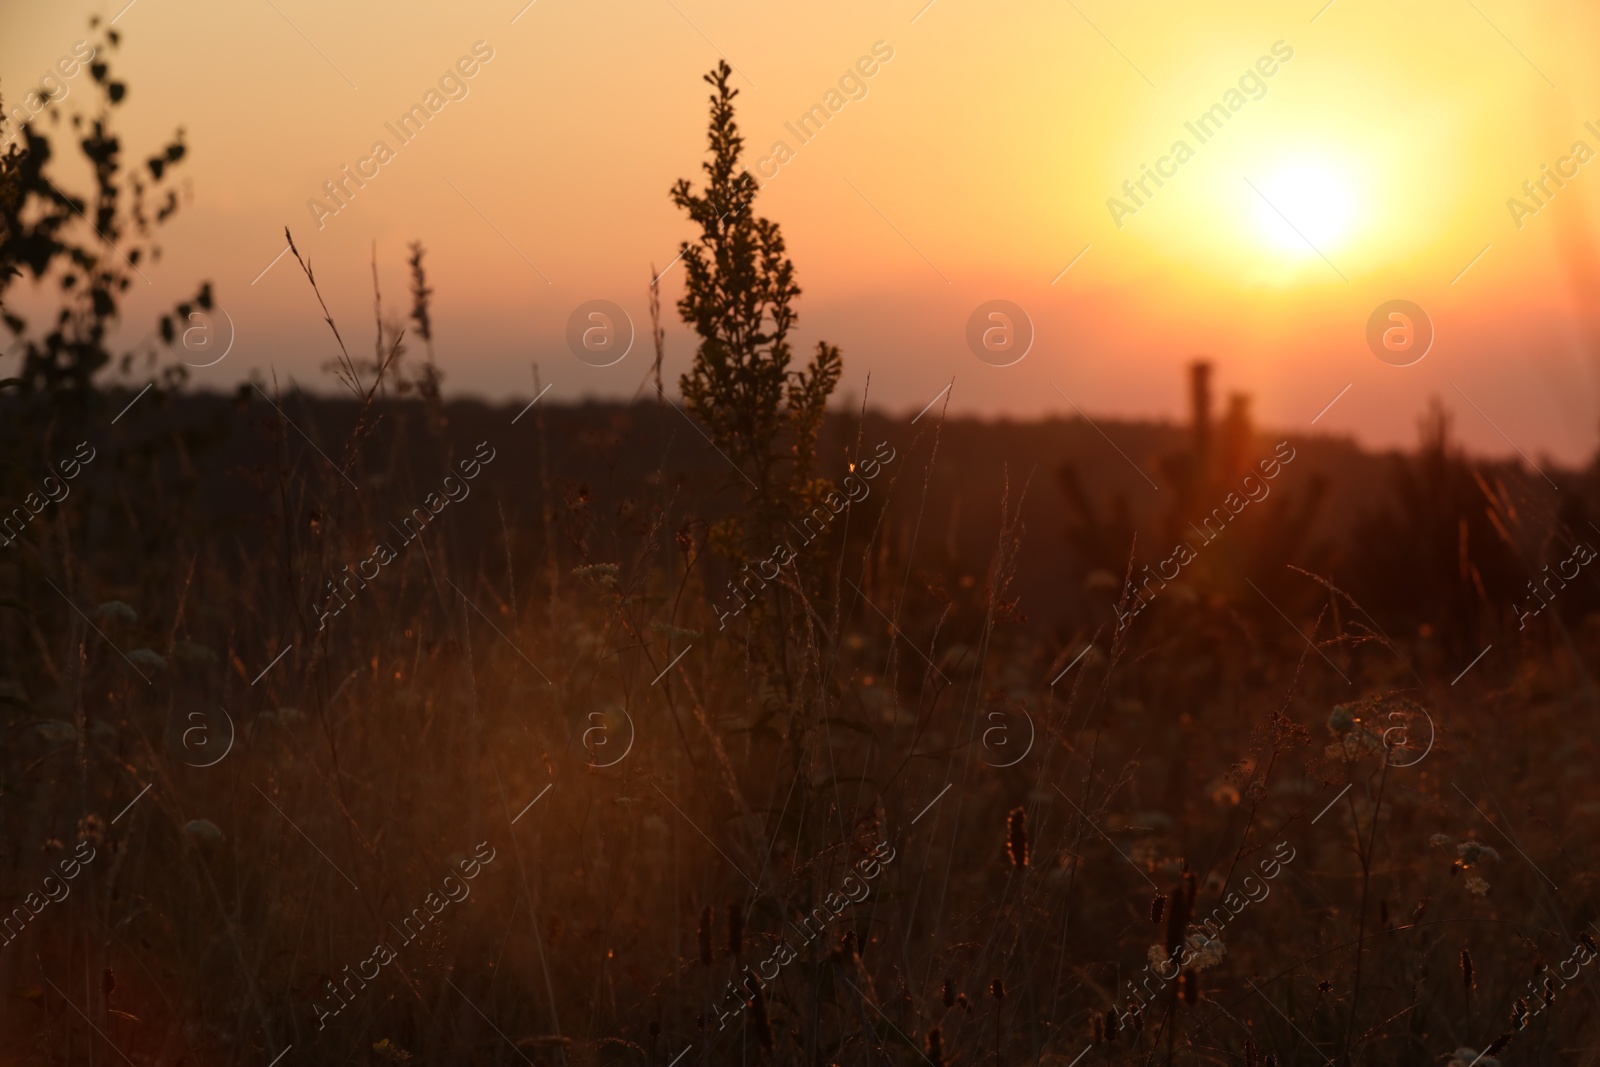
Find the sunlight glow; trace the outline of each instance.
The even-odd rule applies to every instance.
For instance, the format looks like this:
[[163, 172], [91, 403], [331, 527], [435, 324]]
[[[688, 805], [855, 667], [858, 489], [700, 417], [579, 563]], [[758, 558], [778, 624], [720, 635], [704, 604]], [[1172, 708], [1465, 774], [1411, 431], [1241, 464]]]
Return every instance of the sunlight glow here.
[[1260, 232], [1272, 246], [1310, 256], [1338, 247], [1350, 236], [1355, 220], [1354, 200], [1348, 176], [1338, 167], [1319, 160], [1295, 160], [1279, 166], [1254, 183], [1260, 195], [1255, 195], [1255, 218]]

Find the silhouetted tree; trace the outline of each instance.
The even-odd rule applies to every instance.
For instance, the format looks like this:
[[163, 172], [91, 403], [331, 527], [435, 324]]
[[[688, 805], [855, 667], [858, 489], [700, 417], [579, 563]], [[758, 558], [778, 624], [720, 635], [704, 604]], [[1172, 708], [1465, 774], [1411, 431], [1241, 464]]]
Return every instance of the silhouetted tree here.
[[[46, 332], [36, 335], [22, 316], [7, 309], [2, 320], [19, 343], [22, 364], [16, 374], [0, 383], [28, 394], [43, 394], [53, 402], [71, 398], [83, 401], [92, 396], [94, 375], [117, 360], [125, 373], [139, 354], [155, 360], [154, 348], [112, 352], [110, 333], [119, 316], [119, 304], [132, 283], [147, 281], [140, 268], [160, 256], [153, 233], [180, 208], [170, 171], [187, 155], [181, 129], [139, 168], [124, 167], [123, 144], [112, 125], [113, 111], [127, 100], [127, 85], [113, 78], [105, 56], [119, 45], [119, 32], [106, 27], [87, 68], [98, 99], [97, 113], [91, 119], [76, 111], [69, 121], [93, 176], [94, 190], [88, 197], [68, 194], [50, 166], [55, 158], [51, 139], [39, 131], [37, 120], [22, 126], [23, 150], [12, 147], [0, 168], [0, 298], [16, 278], [25, 274], [41, 280], [52, 276], [60, 292], [60, 307]], [[193, 300], [181, 303], [157, 321], [161, 338], [170, 346], [194, 309], [212, 308], [210, 283], [203, 283]], [[170, 364], [163, 373], [169, 385], [183, 380], [184, 367]], [[51, 110], [52, 122], [60, 123], [60, 114]]]
[[[684, 321], [693, 326], [700, 339], [691, 370], [679, 381], [686, 408], [709, 428], [711, 439], [755, 484], [747, 493], [757, 529], [750, 531], [764, 544], [790, 508], [804, 511], [826, 488], [812, 484], [817, 439], [827, 402], [843, 371], [839, 349], [821, 341], [806, 368], [792, 371], [789, 335], [796, 321], [794, 302], [800, 293], [778, 224], [752, 213], [758, 182], [738, 164], [743, 144], [734, 119], [732, 70], [725, 61], [704, 78], [712, 87], [708, 137], [710, 157], [703, 166], [709, 181], [698, 194], [682, 179], [671, 190], [672, 199], [701, 230], [696, 241], [682, 243], [687, 288], [678, 306]], [[734, 544], [743, 539], [736, 524], [723, 531]]]

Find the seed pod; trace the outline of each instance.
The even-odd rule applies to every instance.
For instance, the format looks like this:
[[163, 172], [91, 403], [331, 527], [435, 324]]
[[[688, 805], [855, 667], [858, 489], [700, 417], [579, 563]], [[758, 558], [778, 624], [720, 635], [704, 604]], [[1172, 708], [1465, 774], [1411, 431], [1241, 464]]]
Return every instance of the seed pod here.
[[944, 980], [942, 991], [942, 998], [944, 1007], [948, 1010], [956, 1004], [956, 995], [953, 984], [953, 979], [947, 976]]
[[1029, 846], [1026, 823], [1026, 810], [1020, 806], [1012, 810], [1008, 818], [1008, 829], [1006, 845], [1007, 854], [1013, 868], [1027, 868], [1029, 864]]
[[1161, 921], [1167, 901], [1166, 895], [1158, 893], [1153, 897], [1150, 906], [1150, 920], [1152, 925], [1159, 925]]
[[1253, 1038], [1247, 1037], [1243, 1048], [1245, 1060], [1245, 1067], [1258, 1067], [1257, 1055], [1258, 1047]]
[[1107, 1010], [1104, 1017], [1104, 1030], [1107, 1043], [1113, 1043], [1118, 1035], [1120, 1028], [1119, 1020], [1114, 1007]]
[[1469, 999], [1473, 988], [1474, 967], [1470, 951], [1464, 946], [1460, 951], [1460, 966], [1462, 971], [1464, 992]]
[[1193, 970], [1186, 970], [1180, 976], [1179, 982], [1180, 992], [1183, 1002], [1190, 1007], [1196, 1004], [1199, 998], [1199, 986], [1197, 976]]
[[1102, 1043], [1104, 1039], [1103, 1030], [1103, 1022], [1102, 1017], [1098, 1014], [1091, 1015], [1092, 1023], [1092, 1045], [1098, 1045]]
[[927, 1058], [934, 1067], [943, 1067], [944, 1063], [942, 1047], [942, 1036], [941, 1029], [936, 1026], [929, 1031], [927, 1039]]
[[998, 1001], [1003, 1002], [1006, 994], [1003, 981], [998, 976], [992, 979], [990, 989], [991, 995]]

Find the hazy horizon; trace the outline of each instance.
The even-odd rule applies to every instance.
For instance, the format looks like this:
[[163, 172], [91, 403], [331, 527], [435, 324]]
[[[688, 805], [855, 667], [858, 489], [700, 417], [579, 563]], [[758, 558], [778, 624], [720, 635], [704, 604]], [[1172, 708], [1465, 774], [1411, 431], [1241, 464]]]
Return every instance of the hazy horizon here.
[[[701, 179], [708, 69], [724, 54], [734, 65], [747, 164], [757, 168], [781, 140], [793, 154], [767, 165], [757, 211], [781, 224], [802, 285], [797, 354], [823, 338], [844, 348], [846, 393], [895, 411], [915, 412], [955, 376], [951, 414], [1030, 419], [1082, 409], [1095, 418], [1182, 419], [1185, 366], [1199, 355], [1214, 360], [1218, 394], [1250, 392], [1259, 424], [1301, 430], [1347, 387], [1315, 426], [1378, 447], [1409, 445], [1429, 396], [1440, 396], [1475, 452], [1584, 461], [1596, 448], [1594, 257], [1588, 221], [1600, 195], [1584, 161], [1561, 164], [1600, 113], [1572, 20], [1600, 24], [1600, 15], [1434, 4], [1399, 14], [1354, 5], [1236, 3], [1205, 14], [1173, 8], [1139, 17], [1100, 3], [983, 13], [948, 0], [869, 11], [842, 5], [735, 13], [686, 2], [571, 7], [521, 0], [325, 11], [294, 0], [217, 11], [191, 0], [10, 8], [0, 78], [9, 110], [100, 14], [125, 35], [113, 66], [132, 88], [121, 119], [130, 152], [145, 152], [181, 124], [190, 150], [182, 179], [191, 201], [162, 234], [165, 255], [126, 306], [125, 334], [143, 337], [152, 314], [208, 277], [239, 338], [223, 363], [194, 371], [195, 386], [224, 388], [257, 369], [313, 385], [335, 350], [314, 298], [281, 238], [290, 226], [354, 352], [371, 345], [373, 243], [388, 315], [406, 312], [406, 243], [428, 247], [439, 363], [450, 395], [532, 396], [529, 363], [539, 361], [552, 399], [631, 397], [650, 363], [646, 290], [653, 266], [662, 275], [668, 382], [689, 366], [692, 334], [676, 318], [683, 271], [672, 262], [690, 226], [666, 196], [676, 178]], [[638, 338], [626, 360], [602, 370], [579, 363], [562, 342], [573, 309], [598, 298], [624, 307]], [[1425, 359], [1409, 368], [1380, 363], [1362, 340], [1374, 308], [1399, 297], [1423, 306], [1438, 334]], [[1024, 307], [1038, 332], [1030, 353], [1014, 367], [985, 366], [963, 342], [968, 316], [992, 298]], [[394, 125], [478, 44], [493, 55], [453, 81], [421, 131], [401, 142]], [[334, 215], [307, 206], [382, 141], [394, 152]], [[1532, 214], [1507, 208], [1548, 165], [1570, 177]], [[818, 105], [828, 117], [820, 132], [795, 124]], [[79, 73], [58, 112], [89, 96]], [[18, 308], [34, 307], [26, 281], [11, 291]], [[1127, 192], [1153, 168], [1169, 178]], [[1215, 105], [1229, 118], [1195, 128]]]

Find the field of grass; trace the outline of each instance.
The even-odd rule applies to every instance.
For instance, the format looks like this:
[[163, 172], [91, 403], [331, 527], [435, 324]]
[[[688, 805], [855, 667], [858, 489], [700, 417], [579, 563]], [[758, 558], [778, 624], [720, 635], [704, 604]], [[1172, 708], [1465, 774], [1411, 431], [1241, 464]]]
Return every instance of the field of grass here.
[[[787, 340], [799, 291], [776, 224], [753, 216], [725, 63], [712, 73], [708, 186], [671, 192], [701, 236], [683, 245], [681, 316], [699, 339], [690, 372], [663, 384], [658, 290], [652, 289], [655, 389], [631, 404], [489, 404], [441, 397], [419, 244], [409, 321], [378, 324], [370, 362], [353, 358], [335, 327], [325, 396], [254, 378], [231, 396], [194, 392], [160, 351], [111, 352], [120, 299], [158, 224], [138, 206], [185, 156], [181, 136], [145, 163], [154, 184], [131, 182], [106, 119], [123, 94], [101, 64], [102, 117], [79, 146], [97, 167], [96, 233], [68, 238], [84, 209], [44, 175], [49, 143], [28, 127], [25, 152], [0, 158], [0, 296], [21, 267], [59, 286], [60, 314], [40, 330], [6, 308], [21, 367], [0, 395], [0, 1066], [261, 1067], [362, 1063], [533, 1067], [1295, 1065], [1498, 1067], [1595, 1063], [1597, 821], [1599, 470], [1542, 470], [1464, 455], [1436, 405], [1410, 454], [1369, 455], [1348, 441], [1253, 426], [1247, 401], [1212, 419], [1207, 367], [1192, 368], [1190, 424], [947, 421], [941, 397], [911, 419], [836, 400], [842, 353], [824, 342], [802, 363]], [[157, 324], [165, 343], [212, 300], [209, 283]]]
[[[1248, 508], [1136, 614], [1135, 592], [1057, 532], [1027, 529], [1033, 500], [1059, 490], [1008, 468], [963, 471], [993, 537], [986, 559], [950, 550], [953, 516], [927, 507], [943, 468], [941, 420], [831, 419], [819, 477], [836, 485], [892, 452], [810, 545], [794, 526], [788, 565], [715, 547], [739, 478], [673, 408], [654, 401], [614, 410], [500, 409], [379, 399], [341, 407], [249, 390], [234, 400], [147, 396], [111, 425], [132, 394], [8, 432], [8, 504], [60, 475], [80, 440], [95, 454], [9, 545], [0, 575], [4, 727], [0, 1063], [271, 1063], [798, 1064], [1427, 1063], [1555, 1063], [1591, 1062], [1595, 691], [1591, 571], [1549, 587], [1550, 608], [1519, 619], [1514, 600], [1446, 616], [1417, 572], [1411, 617], [1370, 614], [1343, 576], [1373, 584], [1386, 556], [1356, 536], [1333, 547], [1316, 574], [1265, 565], [1252, 544], [1293, 498]], [[605, 448], [629, 436], [657, 439], [658, 466], [619, 475]], [[1505, 541], [1537, 537], [1554, 569], [1573, 554], [1523, 506]], [[1048, 580], [1018, 584], [1018, 556], [1033, 541], [1060, 562]], [[1151, 532], [1123, 568], [1138, 582]], [[1499, 473], [1447, 452], [1449, 467]]]

